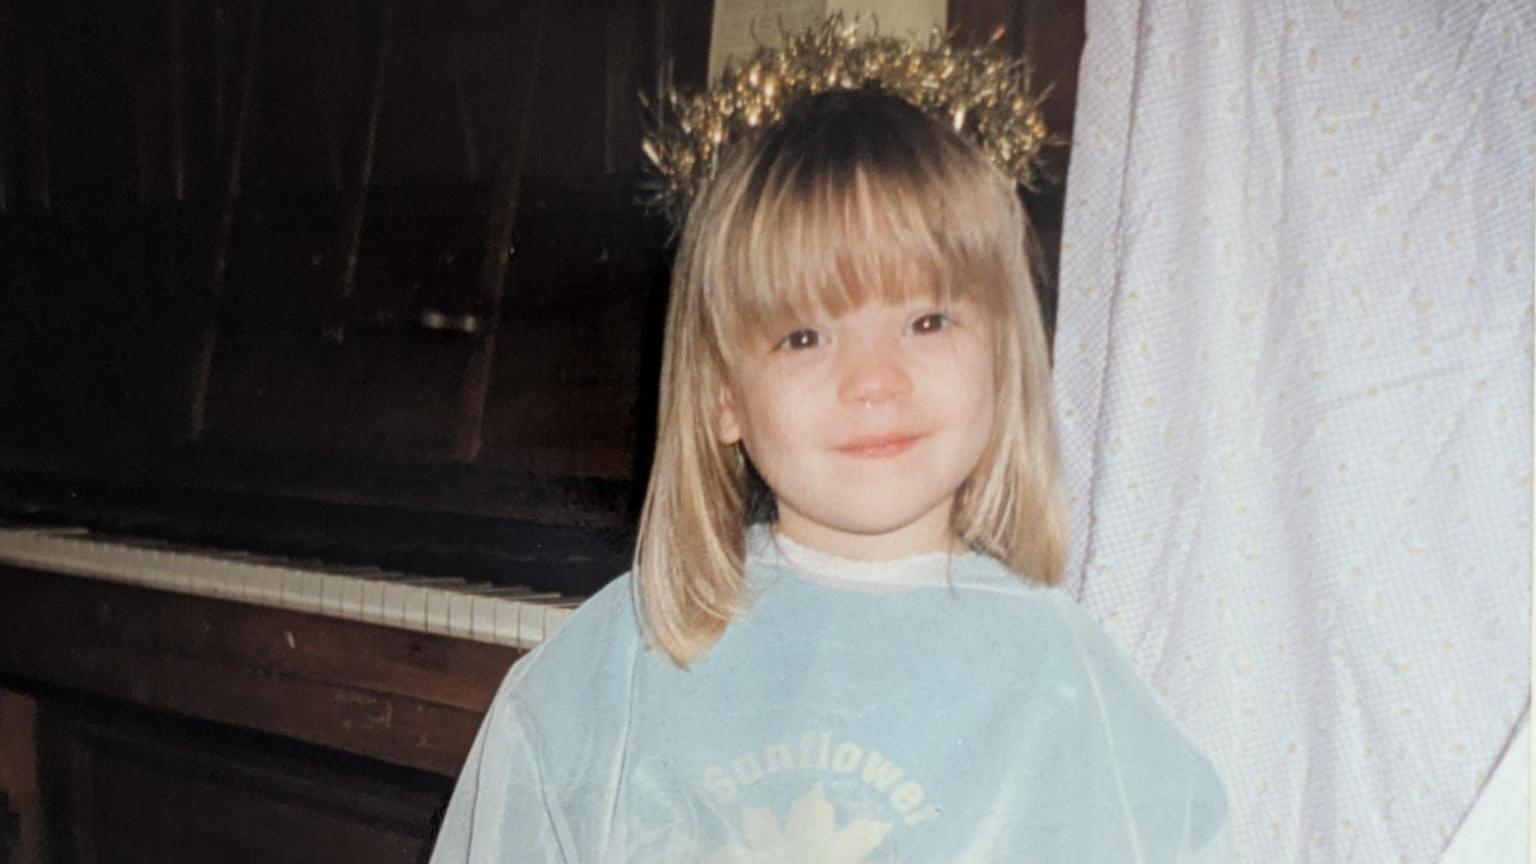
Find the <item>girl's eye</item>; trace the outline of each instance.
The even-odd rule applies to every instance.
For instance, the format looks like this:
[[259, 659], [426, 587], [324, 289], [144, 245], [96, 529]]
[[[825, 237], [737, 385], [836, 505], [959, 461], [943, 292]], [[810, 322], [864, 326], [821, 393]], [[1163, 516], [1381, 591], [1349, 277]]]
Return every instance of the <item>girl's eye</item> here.
[[942, 313], [928, 313], [917, 318], [912, 325], [913, 332], [920, 334], [936, 333], [950, 327], [953, 323], [950, 317]]
[[776, 347], [793, 351], [816, 347], [822, 344], [822, 337], [817, 331], [810, 329], [801, 329], [792, 332], [781, 340]]

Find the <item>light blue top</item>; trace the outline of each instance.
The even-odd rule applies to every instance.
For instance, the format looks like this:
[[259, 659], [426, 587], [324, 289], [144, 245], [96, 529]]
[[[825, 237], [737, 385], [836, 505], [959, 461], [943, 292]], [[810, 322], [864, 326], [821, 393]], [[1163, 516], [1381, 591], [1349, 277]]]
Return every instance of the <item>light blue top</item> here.
[[555, 636], [513, 666], [487, 714], [449, 806], [432, 862], [745, 862], [781, 864], [991, 862], [1199, 862], [1227, 860], [1226, 805], [1221, 783], [1099, 628], [1059, 591], [1028, 586], [988, 557], [931, 555], [875, 565], [830, 558], [757, 529], [748, 533], [751, 603], [704, 658], [683, 672], [641, 638], [631, 578], [621, 577], [587, 602]]

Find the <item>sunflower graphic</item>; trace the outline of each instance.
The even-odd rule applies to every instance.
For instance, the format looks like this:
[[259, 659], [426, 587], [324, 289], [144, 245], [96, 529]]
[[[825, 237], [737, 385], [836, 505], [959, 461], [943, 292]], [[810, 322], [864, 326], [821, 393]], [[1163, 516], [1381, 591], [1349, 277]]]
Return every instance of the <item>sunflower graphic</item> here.
[[891, 823], [856, 818], [837, 830], [835, 809], [827, 799], [821, 785], [817, 784], [793, 802], [782, 825], [774, 813], [764, 808], [742, 808], [742, 822], [745, 845], [727, 845], [704, 857], [702, 864], [866, 864], [868, 855], [880, 845], [891, 827]]

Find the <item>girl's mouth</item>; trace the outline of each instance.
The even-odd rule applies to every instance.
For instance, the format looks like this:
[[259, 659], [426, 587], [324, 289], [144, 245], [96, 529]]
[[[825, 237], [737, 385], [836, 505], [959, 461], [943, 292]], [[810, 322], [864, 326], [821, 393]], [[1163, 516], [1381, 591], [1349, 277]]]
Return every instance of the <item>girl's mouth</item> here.
[[892, 434], [860, 437], [837, 445], [834, 449], [841, 454], [864, 459], [879, 459], [890, 458], [904, 453], [924, 437], [920, 434], [898, 433]]

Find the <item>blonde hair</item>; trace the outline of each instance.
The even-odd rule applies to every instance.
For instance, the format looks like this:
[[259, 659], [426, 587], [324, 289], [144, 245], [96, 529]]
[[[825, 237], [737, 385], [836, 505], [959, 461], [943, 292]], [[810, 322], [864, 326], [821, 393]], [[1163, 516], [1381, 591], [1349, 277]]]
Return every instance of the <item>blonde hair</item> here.
[[739, 448], [719, 443], [716, 422], [734, 358], [746, 339], [766, 334], [811, 307], [836, 316], [870, 299], [899, 300], [921, 289], [978, 303], [992, 316], [997, 390], [994, 430], [978, 464], [956, 493], [953, 530], [969, 545], [998, 559], [1029, 581], [1053, 585], [1059, 578], [1066, 544], [1049, 394], [1049, 357], [1030, 271], [1028, 224], [1014, 186], [980, 151], [906, 101], [870, 89], [807, 96], [779, 121], [733, 151], [689, 211], [673, 271], [663, 356], [656, 451], [640, 523], [634, 562], [639, 605], [647, 635], [681, 667], [706, 654], [745, 602], [745, 526], [755, 476]]

